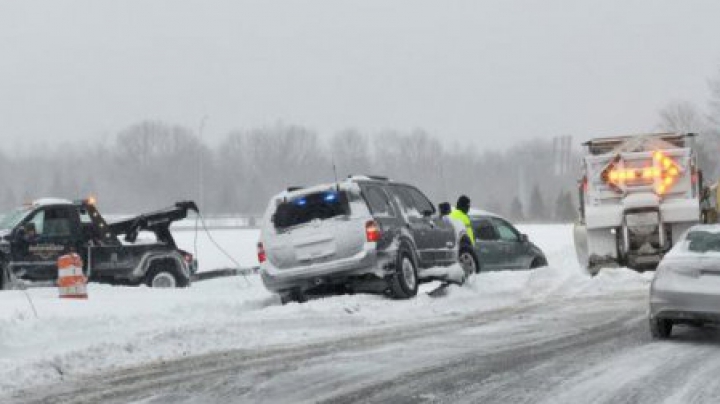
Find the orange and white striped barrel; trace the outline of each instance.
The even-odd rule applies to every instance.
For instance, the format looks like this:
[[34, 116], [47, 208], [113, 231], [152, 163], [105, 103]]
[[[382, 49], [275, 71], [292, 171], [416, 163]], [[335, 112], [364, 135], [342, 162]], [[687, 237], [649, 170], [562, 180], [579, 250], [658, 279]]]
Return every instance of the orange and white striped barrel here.
[[87, 290], [86, 286], [87, 280], [82, 271], [83, 263], [79, 255], [75, 253], [71, 253], [60, 257], [58, 260], [58, 285], [60, 298], [66, 298], [87, 299]]

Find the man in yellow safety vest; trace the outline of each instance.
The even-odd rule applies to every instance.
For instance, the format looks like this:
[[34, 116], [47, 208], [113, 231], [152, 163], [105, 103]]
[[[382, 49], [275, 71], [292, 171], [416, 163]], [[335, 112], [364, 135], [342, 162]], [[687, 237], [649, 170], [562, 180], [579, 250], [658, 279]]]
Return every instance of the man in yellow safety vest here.
[[470, 240], [473, 245], [475, 244], [475, 239], [471, 221], [468, 215], [470, 209], [471, 201], [466, 195], [462, 195], [458, 198], [455, 209], [453, 209], [449, 216], [450, 218], [458, 220], [465, 225], [467, 234]]

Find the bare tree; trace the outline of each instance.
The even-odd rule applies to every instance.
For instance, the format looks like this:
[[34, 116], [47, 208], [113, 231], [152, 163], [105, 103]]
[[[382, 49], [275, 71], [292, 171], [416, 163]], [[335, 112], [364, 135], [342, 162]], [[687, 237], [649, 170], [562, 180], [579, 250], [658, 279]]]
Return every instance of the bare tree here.
[[[471, 144], [447, 144], [439, 137], [421, 130], [406, 132], [388, 131], [370, 135], [356, 130], [345, 130], [324, 141], [314, 132], [302, 126], [281, 124], [232, 132], [214, 149], [196, 137], [191, 129], [155, 121], [144, 121], [128, 127], [116, 135], [112, 143], [99, 141], [92, 144], [62, 146], [62, 153], [57, 152], [57, 146], [47, 145], [45, 150], [33, 150], [33, 155], [0, 155], [0, 178], [12, 174], [12, 181], [5, 181], [10, 189], [4, 193], [7, 206], [19, 195], [21, 201], [42, 196], [61, 196], [73, 199], [95, 194], [105, 210], [123, 213], [155, 208], [186, 198], [199, 201], [199, 162], [203, 162], [203, 211], [210, 213], [260, 214], [271, 196], [293, 185], [311, 185], [335, 180], [331, 162], [336, 162], [340, 177], [356, 173], [380, 174], [416, 185], [437, 202], [445, 201], [454, 202], [460, 194], [468, 195], [476, 207], [509, 214], [518, 219], [523, 218], [522, 205], [530, 207], [529, 198], [513, 200], [522, 181], [529, 186], [538, 185], [544, 195], [557, 195], [567, 184], [574, 185], [576, 172], [572, 170], [560, 177], [552, 173], [553, 162], [552, 143], [544, 139], [531, 140], [505, 151], [479, 151]], [[551, 209], [543, 209], [534, 220], [550, 220]]]
[[[706, 181], [714, 181], [720, 174], [720, 166], [714, 151], [720, 149], [720, 132], [712, 129], [715, 116], [718, 120], [715, 124], [720, 123], [720, 81], [710, 83], [713, 96], [710, 101], [711, 113], [706, 118], [694, 104], [684, 101], [670, 103], [660, 111], [660, 129], [665, 131], [685, 133], [689, 132], [701, 134], [697, 149], [699, 165], [705, 176]], [[711, 111], [715, 108], [715, 114]]]
[[348, 129], [334, 135], [330, 141], [330, 148], [331, 158], [337, 169], [338, 173], [341, 177], [353, 174], [367, 174], [372, 171], [370, 150], [368, 137], [353, 129]]
[[704, 131], [706, 125], [703, 116], [695, 105], [686, 101], [672, 102], [659, 111], [660, 119], [659, 128], [664, 131], [682, 133], [698, 133]]
[[[708, 105], [709, 107], [709, 111], [708, 120], [717, 128], [720, 124], [720, 68], [718, 71], [718, 75], [716, 78], [709, 81], [710, 93], [711, 93], [710, 98]], [[718, 129], [714, 130], [717, 134]]]

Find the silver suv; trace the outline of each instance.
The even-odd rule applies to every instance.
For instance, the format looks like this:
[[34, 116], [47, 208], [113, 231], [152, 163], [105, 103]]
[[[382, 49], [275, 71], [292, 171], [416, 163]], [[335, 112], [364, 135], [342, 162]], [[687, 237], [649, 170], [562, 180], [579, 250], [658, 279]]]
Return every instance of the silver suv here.
[[426, 196], [415, 187], [378, 177], [353, 176], [342, 182], [305, 188], [291, 188], [272, 198], [262, 221], [258, 252], [263, 282], [269, 290], [280, 294], [284, 302], [295, 300], [302, 301], [307, 293], [339, 288], [351, 291], [384, 293], [395, 298], [404, 299], [416, 296], [419, 282], [438, 279], [437, 271], [424, 271], [429, 268], [455, 264], [458, 260], [458, 234], [452, 223], [436, 213], [436, 209]]

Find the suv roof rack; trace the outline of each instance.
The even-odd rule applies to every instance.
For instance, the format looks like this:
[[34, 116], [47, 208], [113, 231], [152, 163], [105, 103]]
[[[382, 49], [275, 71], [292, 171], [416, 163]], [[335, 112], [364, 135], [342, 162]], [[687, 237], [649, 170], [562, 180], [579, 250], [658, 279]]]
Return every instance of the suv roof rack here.
[[304, 188], [303, 186], [291, 186], [287, 188], [287, 192], [294, 192], [300, 190]]
[[390, 181], [389, 177], [384, 176], [372, 175], [349, 175], [348, 178], [351, 179], [366, 179], [380, 181]]

